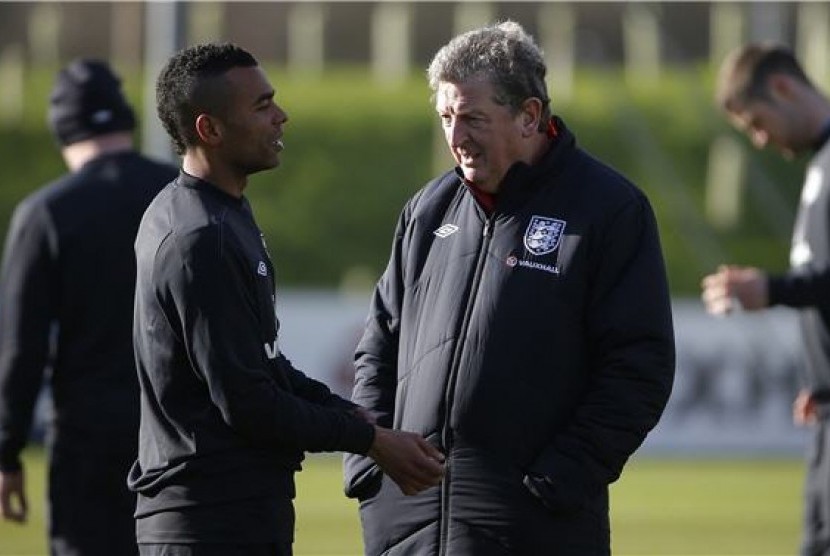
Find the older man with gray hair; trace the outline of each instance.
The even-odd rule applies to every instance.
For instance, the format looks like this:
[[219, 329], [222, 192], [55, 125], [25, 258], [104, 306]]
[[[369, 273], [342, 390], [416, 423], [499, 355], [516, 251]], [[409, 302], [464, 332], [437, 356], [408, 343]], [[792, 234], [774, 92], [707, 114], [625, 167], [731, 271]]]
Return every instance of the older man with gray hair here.
[[610, 553], [608, 485], [619, 477], [625, 463], [660, 418], [671, 389], [674, 367], [673, 330], [665, 269], [653, 212], [644, 194], [621, 175], [576, 146], [574, 135], [551, 110], [545, 83], [546, 67], [541, 50], [519, 24], [508, 21], [458, 35], [438, 52], [427, 71], [435, 103], [456, 168], [431, 181], [406, 203], [397, 225], [389, 265], [376, 287], [366, 328], [356, 354], [357, 370], [353, 400], [375, 412], [384, 425], [421, 434], [446, 455], [446, 474], [440, 485], [407, 497], [368, 457], [346, 456], [346, 491], [360, 500], [366, 554], [471, 555], [511, 554], [606, 555]]

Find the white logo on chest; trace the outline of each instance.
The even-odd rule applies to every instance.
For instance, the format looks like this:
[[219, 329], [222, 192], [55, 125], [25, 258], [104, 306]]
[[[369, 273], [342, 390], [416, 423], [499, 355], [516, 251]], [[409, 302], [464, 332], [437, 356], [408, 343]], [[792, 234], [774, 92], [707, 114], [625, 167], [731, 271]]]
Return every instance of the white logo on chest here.
[[454, 233], [460, 228], [456, 225], [452, 224], [444, 224], [433, 232], [437, 237], [441, 238], [445, 238]]
[[528, 226], [524, 236], [524, 244], [526, 248], [531, 254], [539, 256], [547, 254], [556, 250], [560, 243], [566, 225], [566, 221], [547, 217], [537, 216], [533, 216]]

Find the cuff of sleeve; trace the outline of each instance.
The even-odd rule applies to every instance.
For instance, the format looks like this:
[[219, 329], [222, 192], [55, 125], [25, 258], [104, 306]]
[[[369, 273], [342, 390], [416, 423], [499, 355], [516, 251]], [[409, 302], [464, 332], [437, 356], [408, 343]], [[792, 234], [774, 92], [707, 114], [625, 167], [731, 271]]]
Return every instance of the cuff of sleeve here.
[[552, 482], [548, 477], [532, 474], [528, 474], [523, 478], [523, 483], [533, 496], [537, 498], [542, 504], [550, 510], [554, 511], [566, 509], [565, 506], [557, 495], [557, 493]]
[[346, 434], [347, 444], [344, 448], [344, 451], [355, 454], [364, 455], [368, 453], [374, 441], [375, 435], [375, 427], [363, 420], [352, 415], [348, 415], [347, 428]]
[[18, 454], [13, 454], [2, 452], [0, 452], [0, 472], [16, 472], [22, 470], [22, 463]]
[[768, 305], [771, 306], [777, 305], [782, 303], [782, 300], [785, 294], [786, 286], [786, 277], [782, 276], [767, 276], [767, 287]]
[[586, 499], [596, 494], [602, 487], [586, 473], [585, 469], [576, 462], [552, 449], [548, 449], [539, 459], [530, 466], [524, 479], [525, 487], [549, 508], [555, 511], [572, 511], [582, 505]]

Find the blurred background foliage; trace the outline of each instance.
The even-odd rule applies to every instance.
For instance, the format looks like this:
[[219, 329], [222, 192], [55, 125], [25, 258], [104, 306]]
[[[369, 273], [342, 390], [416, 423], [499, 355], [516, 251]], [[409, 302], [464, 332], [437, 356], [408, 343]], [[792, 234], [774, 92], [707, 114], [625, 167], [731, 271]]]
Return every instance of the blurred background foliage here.
[[[254, 175], [247, 192], [277, 265], [281, 287], [370, 288], [385, 266], [396, 218], [406, 199], [439, 171], [434, 154], [443, 150], [425, 76], [417, 72], [395, 85], [377, 85], [365, 67], [338, 67], [316, 77], [288, 74], [284, 68], [265, 68], [277, 90], [277, 100], [289, 114], [282, 165], [277, 170]], [[697, 295], [700, 278], [718, 264], [728, 262], [751, 264], [774, 270], [786, 269], [789, 235], [804, 168], [804, 160], [792, 165], [773, 152], [756, 152], [741, 138], [735, 137], [745, 151], [749, 168], [739, 220], [727, 229], [718, 231], [706, 219], [707, 162], [715, 136], [735, 135], [712, 104], [712, 71], [707, 64], [663, 71], [658, 80], [640, 83], [625, 78], [620, 68], [576, 69], [571, 97], [562, 103], [553, 98], [554, 111], [565, 119], [583, 148], [618, 169], [644, 190], [656, 209], [673, 295]], [[55, 68], [34, 68], [27, 73], [22, 118], [17, 126], [0, 128], [0, 182], [0, 234], [4, 236], [11, 212], [21, 198], [64, 172], [63, 162], [45, 125], [45, 110]], [[139, 112], [141, 108], [142, 75], [124, 73], [125, 90]]]

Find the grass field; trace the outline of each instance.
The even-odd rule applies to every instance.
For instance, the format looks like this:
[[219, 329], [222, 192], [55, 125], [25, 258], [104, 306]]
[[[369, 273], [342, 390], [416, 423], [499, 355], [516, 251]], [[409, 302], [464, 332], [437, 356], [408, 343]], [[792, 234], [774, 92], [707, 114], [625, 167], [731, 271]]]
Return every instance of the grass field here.
[[[612, 488], [612, 529], [614, 556], [782, 556], [795, 554], [798, 541], [803, 470], [800, 460], [686, 460], [641, 458], [631, 461], [621, 480]], [[298, 479], [296, 556], [359, 555], [362, 551], [356, 504], [342, 496], [340, 458], [317, 455], [309, 459]], [[0, 556], [45, 555], [43, 485], [44, 460], [42, 452], [30, 449], [26, 454], [28, 488], [32, 506], [30, 523], [23, 527], [0, 523]]]

